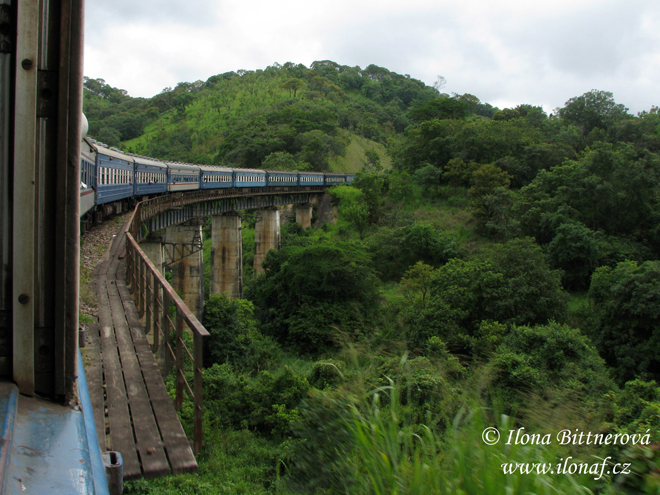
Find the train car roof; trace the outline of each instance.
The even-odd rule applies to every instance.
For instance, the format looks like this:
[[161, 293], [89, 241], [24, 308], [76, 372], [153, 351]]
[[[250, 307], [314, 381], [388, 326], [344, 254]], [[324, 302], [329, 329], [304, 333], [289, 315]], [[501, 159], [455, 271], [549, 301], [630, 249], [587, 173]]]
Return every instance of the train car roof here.
[[199, 165], [186, 163], [176, 162], [166, 161], [165, 163], [171, 168], [176, 168], [186, 170], [200, 170], [200, 166]]
[[198, 165], [199, 168], [204, 171], [215, 172], [232, 172], [232, 169], [227, 167], [218, 166], [206, 165]]
[[95, 150], [92, 143], [88, 138], [84, 138], [82, 141], [81, 146], [81, 154], [87, 155], [86, 158], [91, 158], [91, 154], [95, 152]]
[[165, 162], [152, 158], [139, 155], [129, 154], [133, 157], [136, 164], [143, 164], [161, 167], [166, 167], [167, 165]]
[[232, 170], [239, 172], [258, 173], [265, 173], [265, 170], [259, 169], [253, 169], [239, 168], [235, 168]]
[[272, 173], [292, 174], [297, 174], [300, 172], [296, 171], [288, 171], [276, 170], [272, 170], [264, 169], [265, 172]]
[[323, 176], [324, 174], [323, 172], [309, 171], [301, 171], [298, 173], [303, 174], [319, 175]]
[[100, 143], [96, 142], [91, 145], [93, 149], [95, 149], [97, 153], [113, 158], [117, 158], [125, 161], [131, 163], [135, 162], [134, 161], [133, 157], [126, 154], [116, 149], [112, 149], [105, 146]]

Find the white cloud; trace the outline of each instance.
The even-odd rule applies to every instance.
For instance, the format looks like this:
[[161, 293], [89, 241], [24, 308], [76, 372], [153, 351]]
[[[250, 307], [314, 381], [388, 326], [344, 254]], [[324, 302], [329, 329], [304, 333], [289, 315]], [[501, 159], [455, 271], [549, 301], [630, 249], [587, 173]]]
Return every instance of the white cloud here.
[[530, 103], [552, 108], [591, 89], [614, 91], [615, 98], [637, 112], [659, 103], [654, 83], [660, 75], [660, 3], [648, 0], [625, 4], [612, 0], [543, 0], [535, 2], [516, 0], [465, 0], [461, 2], [414, 0], [403, 2], [392, 0], [338, 0], [265, 2], [260, 0], [217, 2], [210, 0], [192, 0], [183, 4], [166, 0], [116, 1], [87, 0], [86, 75], [101, 78], [135, 96], [150, 96], [180, 81], [204, 80], [214, 74], [241, 69], [261, 69], [277, 61], [309, 64], [315, 60], [329, 59], [345, 65], [365, 67], [373, 63], [433, 84], [438, 74], [447, 78], [446, 91], [473, 94], [494, 105]]

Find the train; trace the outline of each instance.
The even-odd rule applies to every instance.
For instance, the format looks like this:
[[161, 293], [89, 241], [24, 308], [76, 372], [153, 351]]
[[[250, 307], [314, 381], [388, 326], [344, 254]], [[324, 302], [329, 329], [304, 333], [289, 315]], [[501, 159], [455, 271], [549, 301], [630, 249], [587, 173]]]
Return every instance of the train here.
[[328, 187], [345, 184], [350, 186], [356, 174], [301, 171], [287, 171], [254, 169], [207, 165], [201, 165], [160, 160], [125, 152], [86, 137], [82, 139], [80, 159], [80, 206], [81, 230], [86, 231], [92, 223], [101, 223], [105, 217], [126, 211], [138, 201], [161, 195], [188, 191], [218, 189], [287, 188]]

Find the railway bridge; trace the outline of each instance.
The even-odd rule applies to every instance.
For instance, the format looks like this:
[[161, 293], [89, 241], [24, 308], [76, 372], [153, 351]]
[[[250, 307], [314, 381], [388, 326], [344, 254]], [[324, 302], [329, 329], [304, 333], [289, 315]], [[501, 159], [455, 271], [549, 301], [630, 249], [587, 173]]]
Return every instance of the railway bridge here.
[[[242, 254], [240, 210], [258, 210], [255, 231], [255, 272], [259, 271], [267, 250], [279, 248], [279, 206], [295, 204], [297, 220], [304, 226], [310, 226], [313, 200], [324, 192], [323, 188], [311, 188], [307, 191], [265, 191], [256, 188], [251, 191], [216, 190], [191, 192], [159, 197], [139, 203], [127, 223], [120, 227], [104, 261], [97, 267], [94, 277], [99, 308], [99, 322], [87, 327], [88, 347], [83, 353], [91, 403], [101, 450], [121, 453], [123, 479], [161, 476], [170, 473], [190, 472], [197, 468], [193, 453], [202, 447], [202, 343], [208, 334], [200, 323], [203, 311], [202, 218], [212, 217], [212, 266], [210, 290], [211, 294], [226, 292], [232, 297], [240, 297], [242, 288]], [[187, 390], [193, 402], [195, 414], [192, 449], [175, 412], [182, 403]], [[173, 404], [165, 388], [162, 377], [172, 371], [175, 375], [176, 397]], [[164, 265], [172, 266], [174, 288], [164, 279]]]
[[[138, 244], [152, 232], [170, 228], [163, 243], [174, 252], [184, 244], [175, 234], [178, 224], [189, 222], [188, 229], [206, 215], [216, 215], [219, 250], [225, 249], [225, 260], [232, 260], [229, 251], [238, 252], [235, 239], [239, 220], [231, 212], [240, 208], [258, 208], [264, 221], [264, 249], [276, 236], [274, 207], [281, 204], [308, 204], [317, 191], [300, 192], [300, 196], [256, 193], [195, 197], [202, 191], [154, 199], [139, 206], [95, 275], [102, 309], [95, 343], [102, 359], [84, 366], [79, 347], [80, 166], [82, 118], [84, 0], [0, 0], [0, 422], [0, 493], [97, 494], [118, 493], [117, 474], [123, 464], [129, 476], [159, 476], [167, 472], [196, 470], [193, 450], [201, 446], [201, 343], [206, 333], [194, 311], [189, 309]], [[164, 385], [158, 363], [177, 370], [175, 406], [181, 404], [186, 389], [194, 395], [196, 432], [192, 449], [182, 430]], [[219, 268], [213, 279], [222, 287], [223, 280], [234, 280], [234, 293], [240, 293], [240, 274], [228, 275]], [[103, 456], [102, 449], [120, 447], [124, 439], [133, 448], [125, 449], [126, 465], [112, 451]], [[185, 332], [192, 333], [192, 350], [183, 345]], [[168, 348], [172, 331], [176, 334], [175, 344]], [[99, 406], [95, 423], [93, 400]], [[302, 218], [310, 207], [299, 207]]]

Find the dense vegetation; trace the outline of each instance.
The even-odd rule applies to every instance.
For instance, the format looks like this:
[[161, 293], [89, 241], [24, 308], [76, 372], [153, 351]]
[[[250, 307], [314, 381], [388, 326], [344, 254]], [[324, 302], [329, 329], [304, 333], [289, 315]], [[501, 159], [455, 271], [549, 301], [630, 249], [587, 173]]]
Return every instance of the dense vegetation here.
[[[200, 474], [130, 484], [130, 493], [508, 494], [513, 493], [658, 493], [657, 448], [660, 432], [660, 263], [656, 258], [660, 248], [660, 113], [655, 107], [634, 117], [607, 92], [595, 90], [574, 98], [550, 115], [532, 104], [498, 110], [469, 95], [445, 95], [412, 79], [372, 66], [362, 71], [325, 61], [306, 67], [287, 64], [262, 71], [219, 75], [204, 83], [182, 84], [149, 100], [135, 100], [96, 81], [89, 81], [86, 102], [92, 130], [102, 140], [114, 132], [134, 150], [162, 157], [234, 165], [326, 169], [335, 165], [349, 141], [371, 142], [351, 165], [362, 169], [353, 187], [337, 187], [331, 192], [339, 220], [305, 231], [291, 222], [282, 227], [282, 250], [268, 253], [263, 276], [246, 281], [245, 300], [233, 301], [219, 294], [207, 298], [205, 324], [211, 333], [205, 372], [205, 447], [200, 456]], [[576, 463], [631, 462], [629, 475], [503, 474], [504, 462], [559, 462], [570, 457]], [[556, 445], [555, 434], [564, 429], [606, 434], [647, 434], [653, 445]], [[481, 431], [492, 426], [553, 436], [552, 445], [484, 445]], [[245, 274], [250, 273], [253, 213], [243, 214]], [[190, 422], [189, 404], [181, 411], [185, 423]], [[385, 148], [393, 166], [383, 168]], [[142, 126], [131, 132], [131, 118]]]

